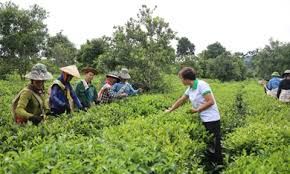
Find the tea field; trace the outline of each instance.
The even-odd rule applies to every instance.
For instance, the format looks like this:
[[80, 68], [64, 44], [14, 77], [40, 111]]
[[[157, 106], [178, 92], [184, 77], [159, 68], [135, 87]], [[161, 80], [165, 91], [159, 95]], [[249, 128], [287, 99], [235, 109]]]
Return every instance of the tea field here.
[[[205, 130], [198, 116], [187, 112], [190, 108], [190, 103], [169, 114], [164, 113], [165, 109], [171, 105], [177, 98], [183, 94], [185, 89], [176, 77], [167, 77], [171, 84], [169, 91], [164, 94], [145, 94], [112, 103], [107, 105], [95, 106], [87, 112], [74, 113], [72, 117], [65, 115], [60, 118], [50, 118], [39, 126], [28, 125], [24, 126], [15, 125], [12, 121], [10, 107], [12, 99], [27, 82], [21, 81], [0, 81], [0, 173], [26, 174], [35, 173], [52, 173], [57, 174], [66, 173], [114, 173], [118, 174], [135, 173], [153, 174], [158, 173], [211, 173], [207, 166], [204, 155], [207, 138]], [[255, 81], [234, 82], [224, 83], [212, 80], [208, 80], [214, 92], [221, 114], [223, 138], [223, 149], [225, 164], [222, 173], [230, 174], [249, 173], [290, 173], [290, 105], [283, 104], [265, 95], [261, 86]]]

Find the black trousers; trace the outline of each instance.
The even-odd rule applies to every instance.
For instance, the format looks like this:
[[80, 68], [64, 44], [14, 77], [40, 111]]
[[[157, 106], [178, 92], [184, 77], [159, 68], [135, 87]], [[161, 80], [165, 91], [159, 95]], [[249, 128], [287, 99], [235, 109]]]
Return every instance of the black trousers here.
[[211, 136], [210, 140], [208, 143], [207, 157], [209, 161], [218, 165], [223, 165], [222, 149], [221, 144], [221, 135], [220, 120], [216, 121], [210, 122], [203, 122], [204, 127], [205, 125], [206, 130]]

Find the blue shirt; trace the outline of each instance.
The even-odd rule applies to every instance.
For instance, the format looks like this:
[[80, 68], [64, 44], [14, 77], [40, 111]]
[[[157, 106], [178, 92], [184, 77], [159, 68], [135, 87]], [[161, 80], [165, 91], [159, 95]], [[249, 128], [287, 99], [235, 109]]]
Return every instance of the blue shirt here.
[[112, 88], [113, 89], [111, 89], [114, 94], [114, 95], [118, 96], [120, 94], [125, 93], [129, 95], [136, 95], [139, 91], [140, 90], [135, 90], [132, 86], [132, 85], [127, 82], [123, 83], [124, 82], [121, 82], [114, 84]]
[[274, 77], [268, 82], [267, 86], [268, 90], [270, 90], [278, 88], [281, 81], [282, 80], [278, 77]]
[[72, 96], [73, 101], [79, 109], [83, 107], [75, 93], [69, 82], [64, 82], [63, 75], [61, 75], [58, 79], [65, 87], [64, 91], [59, 85], [55, 84], [51, 87], [51, 92], [49, 101], [51, 109], [55, 114], [61, 114], [65, 112], [66, 110], [70, 105], [69, 100], [66, 93], [68, 93], [69, 91], [71, 98]]

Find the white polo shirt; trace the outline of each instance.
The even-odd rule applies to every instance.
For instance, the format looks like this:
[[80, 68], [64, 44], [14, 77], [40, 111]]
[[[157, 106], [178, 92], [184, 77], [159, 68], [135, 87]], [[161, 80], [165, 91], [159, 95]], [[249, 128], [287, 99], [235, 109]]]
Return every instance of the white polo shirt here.
[[218, 108], [213, 94], [211, 89], [208, 84], [204, 81], [200, 80], [195, 80], [193, 85], [192, 87], [188, 87], [184, 95], [188, 96], [192, 104], [193, 108], [197, 109], [198, 108], [205, 103], [205, 100], [204, 95], [208, 94], [210, 93], [214, 99], [214, 102], [215, 104], [211, 106], [207, 109], [199, 113], [202, 122], [211, 122], [220, 120], [220, 116]]

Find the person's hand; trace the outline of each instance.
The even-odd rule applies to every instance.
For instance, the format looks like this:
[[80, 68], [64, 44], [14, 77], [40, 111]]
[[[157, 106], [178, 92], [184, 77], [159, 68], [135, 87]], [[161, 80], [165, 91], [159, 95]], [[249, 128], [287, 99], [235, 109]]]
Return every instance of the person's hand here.
[[127, 97], [129, 95], [125, 93], [123, 93], [119, 95], [121, 96], [119, 97]]
[[27, 119], [32, 122], [34, 125], [38, 125], [43, 119], [43, 117], [39, 116], [32, 116]]
[[84, 107], [83, 107], [79, 109], [85, 112], [89, 111], [88, 110], [88, 108]]
[[142, 93], [144, 90], [141, 88], [139, 88], [138, 91], [140, 93]]
[[101, 101], [97, 99], [94, 101], [96, 105], [100, 104]]
[[192, 113], [198, 113], [200, 111], [197, 109], [193, 108], [189, 111]]
[[165, 113], [170, 113], [172, 111], [171, 108], [169, 108], [165, 110]]

